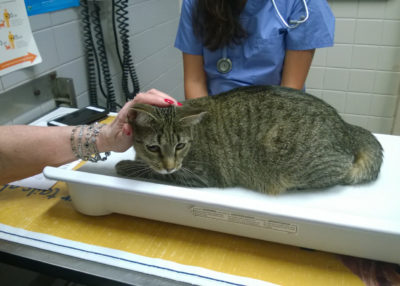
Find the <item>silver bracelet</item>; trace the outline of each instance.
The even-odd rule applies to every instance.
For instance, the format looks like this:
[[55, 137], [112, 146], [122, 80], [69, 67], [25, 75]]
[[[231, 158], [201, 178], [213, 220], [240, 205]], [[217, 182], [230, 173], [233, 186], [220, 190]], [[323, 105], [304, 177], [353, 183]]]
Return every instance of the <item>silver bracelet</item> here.
[[[103, 158], [100, 154], [97, 148], [96, 141], [98, 135], [100, 131], [104, 124], [100, 124], [96, 123], [89, 126], [85, 125], [76, 126], [72, 130], [70, 138], [71, 148], [74, 155], [77, 159], [81, 159], [85, 161], [97, 162], [100, 161], [105, 161], [110, 154], [110, 152], [105, 152]], [[79, 127], [79, 132], [77, 140], [75, 136], [76, 131]], [[84, 138], [85, 142], [82, 142]]]

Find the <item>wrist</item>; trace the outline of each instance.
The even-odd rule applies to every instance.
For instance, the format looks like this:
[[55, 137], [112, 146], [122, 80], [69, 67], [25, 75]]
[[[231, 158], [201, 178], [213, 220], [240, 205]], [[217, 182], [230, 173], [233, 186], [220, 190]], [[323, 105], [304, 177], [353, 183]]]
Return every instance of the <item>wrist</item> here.
[[77, 159], [81, 159], [85, 161], [97, 162], [98, 161], [104, 161], [109, 156], [109, 152], [106, 152], [104, 158], [99, 153], [103, 153], [103, 149], [106, 151], [107, 146], [106, 141], [102, 135], [102, 130], [105, 125], [96, 123], [91, 125], [84, 125], [76, 126], [72, 129], [70, 138], [71, 148], [74, 155]]
[[106, 125], [101, 128], [97, 137], [96, 144], [97, 148], [100, 153], [111, 151], [113, 151], [110, 142], [110, 132], [109, 130], [110, 126], [108, 125]]

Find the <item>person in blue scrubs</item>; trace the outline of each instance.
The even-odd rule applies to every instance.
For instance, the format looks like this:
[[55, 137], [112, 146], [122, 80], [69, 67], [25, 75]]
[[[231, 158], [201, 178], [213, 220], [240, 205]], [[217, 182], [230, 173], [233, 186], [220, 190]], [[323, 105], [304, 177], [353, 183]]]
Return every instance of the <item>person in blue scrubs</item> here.
[[[183, 0], [180, 21], [174, 46], [183, 52], [185, 96], [187, 99], [217, 94], [240, 86], [257, 85], [279, 85], [299, 89], [304, 89], [304, 85], [312, 60], [316, 48], [328, 47], [334, 45], [334, 34], [335, 18], [326, 0]], [[225, 62], [225, 66], [217, 67], [218, 61], [224, 58], [229, 59], [231, 66]]]

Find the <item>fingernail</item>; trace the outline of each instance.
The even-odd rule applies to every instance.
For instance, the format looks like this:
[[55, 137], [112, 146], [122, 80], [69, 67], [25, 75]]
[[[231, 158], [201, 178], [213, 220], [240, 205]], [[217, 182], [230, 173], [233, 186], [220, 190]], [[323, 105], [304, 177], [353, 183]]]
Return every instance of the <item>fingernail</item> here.
[[183, 104], [179, 102], [177, 102], [178, 107], [179, 106], [182, 106]]
[[174, 102], [173, 101], [168, 99], [164, 99], [165, 102], [169, 104], [173, 104]]
[[131, 131], [129, 130], [130, 129], [125, 127], [123, 128], [123, 132], [126, 136], [130, 136], [131, 135]]

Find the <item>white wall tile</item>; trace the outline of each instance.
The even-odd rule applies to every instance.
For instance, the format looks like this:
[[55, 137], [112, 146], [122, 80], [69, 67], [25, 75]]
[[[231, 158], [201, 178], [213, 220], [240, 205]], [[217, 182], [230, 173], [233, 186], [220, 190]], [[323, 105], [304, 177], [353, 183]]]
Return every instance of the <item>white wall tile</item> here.
[[140, 62], [144, 59], [148, 57], [167, 46], [172, 46], [174, 42], [175, 37], [178, 24], [178, 18], [156, 26], [151, 29], [145, 31], [130, 38], [130, 40], [133, 51], [135, 51], [134, 55], [133, 55], [136, 63]]
[[346, 98], [346, 102], [345, 113], [359, 115], [368, 115], [370, 111], [371, 101], [371, 95], [366, 93], [354, 93], [348, 92]]
[[379, 47], [373, 46], [361, 46], [355, 45], [354, 47], [353, 45], [352, 55], [351, 66], [352, 68], [361, 69], [376, 69], [378, 62], [378, 57]]
[[354, 42], [355, 29], [356, 25], [356, 20], [354, 19], [346, 19], [338, 18], [340, 19], [336, 19], [335, 32], [335, 43], [337, 44], [339, 43], [350, 44]]
[[400, 70], [400, 47], [379, 47], [378, 59], [377, 68], [380, 70], [399, 72]]
[[349, 91], [362, 92], [371, 92], [373, 89], [375, 78], [375, 71], [367, 70], [351, 70], [350, 75], [349, 87], [348, 89]]
[[332, 10], [336, 18], [357, 18], [358, 12], [358, 1], [336, 1], [338, 0], [329, 2]]
[[400, 8], [400, 1], [396, 0], [388, 0], [386, 1], [385, 14], [385, 19], [389, 19], [400, 20], [400, 12], [399, 14]]
[[385, 15], [386, 1], [374, 0], [370, 0], [364, 1], [366, 0], [360, 0], [358, 6], [358, 17], [360, 18], [381, 19], [385, 17]]
[[57, 50], [59, 57], [59, 61], [60, 59], [59, 65], [75, 59], [79, 57], [83, 56], [84, 52], [82, 44], [81, 31], [80, 25], [78, 21], [74, 21], [69, 23], [54, 27], [54, 31], [56, 42]]
[[369, 114], [374, 116], [389, 117], [393, 117], [395, 112], [397, 100], [398, 99], [394, 96], [382, 95], [371, 95], [371, 105]]
[[357, 20], [356, 25], [355, 40], [355, 44], [374, 44], [378, 45], [382, 42], [383, 24], [383, 20]]
[[385, 72], [377, 71], [376, 73], [374, 87], [373, 91], [376, 93], [381, 94], [386, 94], [386, 95], [390, 94], [394, 95], [399, 94], [400, 82], [400, 73], [398, 72]]
[[375, 117], [369, 117], [367, 120], [367, 129], [374, 133], [383, 134], [390, 134], [392, 130], [393, 122], [393, 118]]
[[320, 89], [316, 89], [308, 88], [306, 85], [306, 92], [312, 95], [317, 97], [318, 98], [323, 99], [322, 92], [324, 92]]
[[339, 90], [346, 91], [347, 89], [349, 78], [349, 72], [348, 70], [340, 69], [327, 68], [325, 71], [323, 88], [329, 90]]
[[172, 96], [177, 100], [181, 102], [183, 102], [185, 100], [184, 87], [183, 82], [179, 83], [178, 84], [175, 88], [171, 93], [171, 97]]
[[383, 26], [382, 45], [399, 46], [400, 46], [400, 21], [384, 21]]
[[346, 103], [346, 92], [342, 91], [328, 91], [324, 90], [322, 93], [323, 100], [334, 107], [338, 112], [343, 112], [345, 111]]
[[80, 18], [79, 11], [81, 10], [77, 9], [62, 9], [64, 10], [53, 11], [55, 12], [50, 12], [49, 14], [51, 21], [52, 25], [54, 26], [73, 21], [77, 20]]
[[175, 0], [155, 0], [151, 1], [147, 1], [139, 3], [136, 5], [129, 7], [129, 14], [132, 15], [132, 24], [135, 28], [133, 32], [135, 34], [139, 33], [145, 30], [149, 29], [154, 26], [175, 18], [179, 16], [178, 13], [178, 2]]
[[400, 73], [398, 72], [389, 72], [377, 71], [376, 74], [374, 85], [373, 92], [376, 93], [384, 95], [394, 95], [399, 94], [400, 82]]
[[307, 88], [316, 89], [321, 89], [323, 86], [323, 82], [324, 78], [325, 68], [317, 67], [311, 67], [308, 74], [305, 85], [306, 85]]
[[88, 93], [86, 92], [82, 94], [77, 96], [77, 104], [78, 108], [82, 108], [88, 106], [89, 104], [89, 100]]
[[334, 67], [349, 68], [351, 65], [352, 50], [352, 46], [350, 45], [338, 44], [334, 46], [334, 47], [327, 50], [327, 65], [330, 67]]
[[320, 66], [325, 67], [326, 65], [326, 63], [327, 51], [332, 48], [331, 47], [327, 48], [324, 48], [316, 49], [313, 59], [312, 64], [314, 66]]
[[73, 81], [76, 94], [80, 94], [86, 91], [88, 88], [86, 69], [86, 62], [84, 56], [73, 61], [67, 63], [57, 68], [57, 75], [58, 77], [62, 77], [71, 78]]
[[182, 82], [183, 78], [182, 77], [182, 65], [180, 64], [176, 64], [169, 69], [164, 73], [156, 79], [146, 86], [144, 90], [147, 90], [152, 88], [161, 89], [168, 94], [172, 94], [173, 90], [176, 88], [177, 82]]
[[50, 17], [48, 13], [44, 13], [46, 14], [39, 14], [31, 16], [29, 16], [29, 19], [32, 31], [36, 31], [51, 27], [51, 22]]
[[146, 86], [152, 81], [159, 77], [162, 73], [166, 72], [170, 67], [179, 61], [181, 57], [180, 52], [176, 49], [171, 46], [160, 51], [143, 61], [137, 65], [137, 69], [139, 77], [139, 81], [141, 82], [142, 86]]
[[366, 116], [350, 114], [341, 114], [342, 118], [347, 122], [354, 125], [360, 126], [364, 128], [369, 129], [368, 124], [368, 117]]

